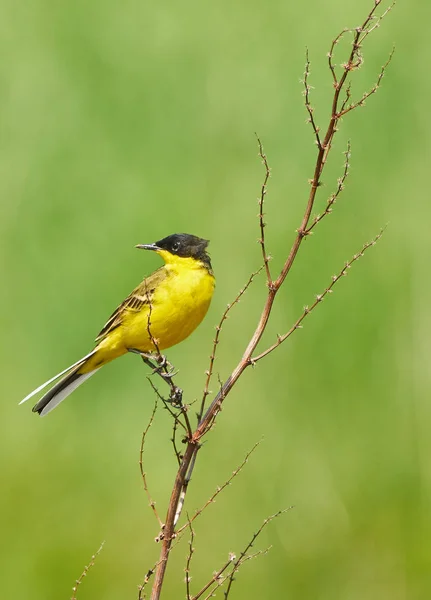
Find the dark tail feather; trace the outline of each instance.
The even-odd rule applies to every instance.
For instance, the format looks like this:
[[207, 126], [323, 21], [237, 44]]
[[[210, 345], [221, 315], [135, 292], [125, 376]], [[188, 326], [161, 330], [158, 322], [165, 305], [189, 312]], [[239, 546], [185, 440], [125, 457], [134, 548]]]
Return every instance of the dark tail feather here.
[[79, 386], [98, 370], [98, 368], [88, 373], [81, 374], [77, 372], [81, 365], [79, 365], [71, 372], [66, 375], [47, 392], [32, 409], [33, 412], [37, 412], [42, 417], [52, 410]]
[[56, 381], [59, 380], [41, 399], [33, 408], [33, 412], [37, 412], [42, 416], [46, 414], [55, 407], [73, 391], [77, 387], [87, 379], [98, 369], [93, 370], [89, 373], [79, 374], [77, 372], [97, 350], [97, 348], [70, 366], [39, 386], [26, 396], [19, 404], [22, 404]]

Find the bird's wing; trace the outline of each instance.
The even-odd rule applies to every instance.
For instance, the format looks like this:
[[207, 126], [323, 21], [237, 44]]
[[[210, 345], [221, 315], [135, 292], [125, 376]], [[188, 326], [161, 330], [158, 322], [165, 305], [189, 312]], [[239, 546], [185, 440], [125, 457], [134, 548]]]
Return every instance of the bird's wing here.
[[111, 332], [122, 324], [124, 316], [126, 312], [139, 312], [144, 305], [152, 306], [151, 305], [155, 289], [166, 279], [168, 273], [165, 267], [161, 267], [141, 282], [132, 292], [117, 308], [112, 314], [98, 335], [95, 341], [99, 342], [108, 336]]

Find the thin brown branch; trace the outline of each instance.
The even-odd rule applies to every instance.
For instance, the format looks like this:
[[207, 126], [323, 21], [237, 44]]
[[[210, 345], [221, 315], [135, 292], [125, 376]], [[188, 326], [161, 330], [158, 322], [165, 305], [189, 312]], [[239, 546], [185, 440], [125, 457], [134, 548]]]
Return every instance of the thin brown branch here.
[[239, 557], [234, 563], [232, 571], [229, 576], [228, 581], [228, 585], [224, 595], [226, 600], [228, 597], [234, 580], [234, 576], [247, 556], [248, 551], [252, 548], [256, 540], [264, 529], [269, 523], [275, 519], [293, 508], [292, 506], [285, 509], [278, 511], [274, 514], [266, 518], [263, 522], [259, 528], [253, 535], [250, 541], [242, 552], [241, 552]]
[[227, 305], [220, 319], [219, 323], [216, 327], [216, 334], [213, 343], [212, 352], [210, 356], [210, 362], [208, 370], [205, 372], [206, 376], [206, 380], [200, 410], [198, 414], [198, 420], [200, 420], [204, 410], [207, 397], [211, 393], [209, 387], [213, 373], [214, 366], [218, 344], [219, 344], [222, 327], [228, 317], [230, 312], [235, 305], [238, 304], [242, 297], [246, 292], [256, 276], [263, 270], [264, 266], [263, 264], [260, 268], [253, 272], [244, 286], [239, 292], [233, 301]]
[[310, 306], [305, 306], [302, 314], [292, 326], [285, 334], [277, 336], [277, 341], [272, 345], [252, 359], [253, 363], [254, 364], [269, 354], [277, 348], [287, 339], [291, 336], [293, 332], [301, 328], [301, 325], [304, 320], [324, 299], [328, 294], [332, 293], [334, 287], [342, 277], [346, 276], [353, 263], [360, 259], [368, 249], [376, 244], [383, 234], [384, 230], [382, 229], [376, 237], [371, 241], [363, 245], [362, 249], [348, 261], [337, 275], [333, 275], [330, 285], [320, 294], [317, 295], [314, 303]]
[[[395, 1], [380, 15], [373, 15], [368, 24], [367, 25], [374, 21], [374, 25], [368, 28], [364, 28], [363, 32], [364, 34], [359, 40], [359, 44], [362, 45], [368, 35], [369, 35], [376, 29], [380, 26], [382, 21], [395, 6]], [[382, 0], [375, 0], [376, 7], [382, 3]]]
[[194, 552], [195, 551], [193, 546], [194, 540], [195, 535], [191, 520], [189, 518], [187, 524], [190, 530], [189, 549], [186, 564], [185, 572], [186, 592], [186, 600], [191, 600], [192, 596], [191, 595], [191, 591], [190, 587], [191, 577], [190, 573], [191, 571], [191, 563]]
[[151, 317], [153, 308], [152, 304], [152, 300], [145, 279], [145, 293], [149, 310], [147, 318], [147, 332], [151, 342], [154, 347], [158, 359], [158, 362], [162, 362], [162, 356], [159, 348], [158, 341], [153, 335], [151, 329]]
[[[224, 595], [227, 598], [233, 583], [235, 574], [245, 562], [261, 555], [265, 554], [269, 551], [270, 547], [250, 554], [248, 553], [263, 530], [271, 521], [293, 508], [289, 507], [274, 514], [266, 518], [238, 557], [232, 551], [229, 555], [229, 558], [217, 572], [215, 572], [211, 578], [195, 596], [191, 600], [199, 600], [205, 592], [212, 588], [207, 596], [202, 600], [209, 600], [218, 588], [228, 581], [228, 587]], [[230, 572], [226, 573], [230, 568]]]
[[175, 415], [175, 418], [173, 424], [172, 434], [171, 441], [174, 451], [175, 456], [178, 463], [179, 464], [180, 464], [182, 457], [181, 453], [178, 447], [176, 438], [178, 430], [178, 424], [181, 423], [177, 417]]
[[[188, 470], [184, 479], [180, 496], [178, 502], [174, 518], [174, 528], [179, 520], [182, 512], [189, 483], [190, 483], [195, 464], [197, 453], [201, 446], [200, 444], [196, 444], [195, 451], [191, 459]], [[176, 536], [179, 534], [176, 532]]]
[[200, 447], [202, 438], [209, 430], [214, 422], [215, 416], [221, 409], [223, 402], [244, 372], [260, 355], [255, 356], [255, 352], [267, 326], [276, 296], [293, 266], [308, 229], [316, 198], [317, 191], [321, 184], [321, 179], [339, 122], [343, 98], [349, 97], [350, 91], [348, 78], [362, 63], [360, 43], [364, 33], [374, 19], [376, 10], [382, 1], [374, 0], [373, 7], [360, 27], [354, 30], [347, 62], [342, 65], [342, 71], [338, 77], [333, 62], [333, 54], [336, 45], [346, 31], [337, 36], [331, 46], [329, 62], [334, 87], [331, 102], [330, 117], [324, 135], [320, 136], [321, 143], [318, 149], [312, 177], [310, 181], [310, 189], [303, 216], [289, 252], [282, 268], [277, 278], [268, 289], [267, 297], [254, 332], [239, 362], [222, 386], [201, 418], [196, 429], [188, 439], [186, 447], [174, 481], [165, 522], [165, 533], [152, 588], [151, 600], [159, 600], [166, 570], [168, 557], [172, 542], [175, 537], [175, 520], [180, 499], [184, 491], [184, 483], [191, 473], [190, 468]]
[[[214, 596], [218, 588], [219, 588], [230, 578], [230, 572], [229, 574], [221, 575], [210, 592], [201, 600], [208, 600]], [[269, 546], [268, 548], [254, 552], [243, 557], [237, 569], [241, 566], [246, 562], [253, 559], [264, 555], [268, 553], [272, 546]]]
[[149, 489], [147, 479], [147, 475], [144, 469], [143, 462], [143, 456], [145, 443], [147, 434], [154, 421], [154, 419], [157, 409], [157, 398], [155, 401], [153, 410], [149, 421], [142, 435], [141, 440], [140, 450], [139, 457], [139, 463], [141, 475], [143, 481], [144, 489], [148, 499], [149, 504], [158, 523], [161, 529], [163, 527], [163, 523], [159, 516], [156, 508], [156, 504], [151, 495]]
[[340, 32], [333, 40], [331, 45], [330, 50], [327, 55], [328, 59], [328, 64], [332, 75], [334, 88], [338, 85], [338, 79], [336, 74], [335, 65], [333, 64], [333, 60], [336, 46], [341, 40], [350, 30], [346, 28]]
[[[224, 582], [227, 578], [222, 578], [223, 573], [233, 564], [237, 557], [232, 553], [230, 553], [228, 561], [217, 571], [213, 575], [209, 581], [205, 585], [195, 596], [193, 596], [192, 600], [197, 600], [216, 582], [216, 588], [219, 587], [218, 581]], [[207, 598], [211, 597], [214, 591], [211, 591]]]
[[338, 119], [344, 116], [351, 111], [356, 109], [356, 108], [364, 106], [367, 99], [372, 95], [377, 92], [380, 86], [383, 77], [384, 77], [386, 70], [392, 59], [396, 48], [393, 48], [386, 62], [382, 67], [375, 84], [371, 89], [364, 93], [360, 100], [356, 101], [347, 105], [347, 103], [350, 99], [350, 93], [346, 98], [346, 100], [341, 107], [341, 109], [338, 114]]
[[[321, 147], [318, 151], [309, 195], [305, 211], [295, 239], [280, 274], [268, 291], [268, 296], [255, 331], [245, 351], [241, 360], [212, 402], [194, 434], [194, 440], [200, 439], [208, 430], [209, 425], [214, 417], [214, 412], [218, 411], [221, 404], [245, 369], [253, 363], [252, 356], [266, 328], [272, 309], [276, 295], [291, 269], [293, 265], [303, 240], [307, 235], [307, 230], [310, 218], [314, 205], [317, 190], [320, 186], [320, 178], [326, 163], [327, 157], [330, 150], [333, 138], [337, 130], [338, 118], [338, 105], [341, 93], [344, 88], [349, 73], [357, 67], [358, 41], [361, 33], [372, 19], [378, 4], [375, 4], [361, 27], [356, 30], [351, 45], [350, 55], [340, 78], [334, 86], [334, 91], [332, 102], [331, 114], [327, 128]], [[332, 42], [331, 51], [335, 46], [347, 30], [345, 30]]]
[[138, 600], [143, 600], [146, 598], [145, 591], [144, 591], [150, 580], [156, 571], [157, 567], [159, 566], [160, 560], [156, 563], [155, 563], [153, 567], [148, 570], [144, 578], [144, 580], [142, 584], [138, 586]]
[[349, 141], [347, 145], [347, 149], [344, 154], [345, 154], [345, 159], [343, 172], [341, 177], [337, 181], [337, 188], [335, 192], [328, 198], [326, 206], [324, 212], [314, 217], [313, 221], [306, 230], [307, 236], [314, 228], [324, 217], [332, 212], [332, 208], [344, 188], [347, 177], [348, 177], [350, 164], [349, 165], [349, 161], [351, 154], [351, 146]]
[[98, 556], [102, 550], [105, 542], [102, 542], [98, 550], [93, 554], [89, 563], [84, 569], [80, 576], [76, 581], [74, 586], [72, 589], [72, 593], [71, 600], [76, 600], [77, 591], [83, 580], [87, 575], [89, 570], [93, 567]]
[[268, 288], [272, 286], [272, 278], [269, 265], [270, 257], [266, 251], [265, 236], [265, 230], [266, 224], [264, 220], [264, 205], [267, 192], [267, 184], [271, 174], [271, 170], [268, 163], [266, 154], [265, 154], [261, 140], [256, 133], [259, 149], [259, 155], [264, 166], [265, 172], [264, 180], [261, 189], [260, 197], [258, 201], [259, 205], [259, 215], [260, 237], [259, 241], [261, 248], [264, 267], [265, 267], [267, 284]]
[[318, 126], [315, 121], [314, 114], [314, 109], [311, 104], [310, 100], [310, 96], [311, 86], [309, 85], [310, 67], [309, 53], [307, 47], [306, 52], [306, 62], [303, 81], [304, 85], [304, 90], [305, 106], [308, 113], [309, 114], [308, 123], [310, 123], [313, 129], [318, 149], [321, 150], [322, 147], [319, 132], [320, 130]]
[[[164, 398], [150, 380], [152, 387], [159, 399], [164, 403], [164, 407], [170, 412], [174, 419], [174, 432], [175, 430], [175, 421], [180, 422], [183, 426], [187, 434], [187, 437], [190, 438], [193, 432], [188, 414], [189, 406], [182, 402], [183, 391], [173, 382], [174, 370], [171, 364], [167, 361], [165, 357], [161, 357], [162, 361], [160, 365], [155, 365], [152, 361], [152, 357], [141, 353], [141, 357], [144, 362], [153, 369], [153, 375], [156, 374], [160, 376], [168, 385], [170, 389], [169, 398]], [[178, 409], [184, 420], [184, 424], [180, 421], [179, 417], [173, 410], [168, 407], [170, 405]]]
[[188, 430], [186, 426], [179, 418], [182, 413], [177, 414], [171, 407], [171, 402], [165, 398], [161, 395], [158, 389], [154, 384], [152, 380], [148, 376], [148, 380], [150, 384], [158, 399], [163, 403], [164, 407], [169, 413], [177, 424], [181, 426], [186, 434], [188, 434]]
[[241, 471], [247, 463], [249, 459], [252, 454], [257, 448], [260, 445], [261, 441], [257, 441], [254, 445], [247, 453], [244, 458], [240, 465], [234, 470], [230, 476], [222, 485], [217, 487], [215, 491], [202, 507], [196, 510], [194, 514], [185, 525], [184, 525], [177, 530], [177, 534], [181, 533], [187, 526], [195, 521], [210, 504], [214, 503], [217, 497], [225, 489], [231, 484], [233, 480]]
[[341, 107], [339, 113], [339, 114], [342, 113], [349, 102], [351, 98], [351, 81], [349, 81], [345, 89], [345, 97], [341, 105]]
[[[192, 431], [187, 414], [187, 410], [182, 403], [182, 389], [175, 385], [173, 378], [177, 373], [172, 365], [167, 361], [166, 357], [161, 354], [157, 339], [152, 335], [151, 328], [152, 301], [148, 291], [146, 288], [146, 294], [149, 310], [147, 318], [147, 332], [151, 342], [155, 349], [155, 353], [146, 353], [137, 351], [141, 356], [144, 362], [153, 369], [153, 374], [157, 374], [167, 383], [171, 390], [169, 400], [174, 406], [181, 408], [184, 414], [184, 418], [190, 436]], [[155, 365], [153, 361], [157, 361]]]

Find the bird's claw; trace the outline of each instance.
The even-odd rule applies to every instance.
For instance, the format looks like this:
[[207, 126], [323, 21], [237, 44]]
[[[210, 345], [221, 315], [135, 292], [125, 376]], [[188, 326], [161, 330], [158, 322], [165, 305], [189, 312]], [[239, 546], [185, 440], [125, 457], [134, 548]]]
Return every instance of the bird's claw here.
[[167, 380], [169, 380], [171, 379], [178, 374], [179, 371], [172, 367], [165, 372], [159, 372], [159, 368], [161, 367], [158, 367], [155, 371], [159, 373], [160, 376]]
[[183, 391], [180, 387], [174, 386], [171, 390], [169, 397], [169, 400], [172, 405], [176, 407], [181, 407], [182, 405], [182, 401]]

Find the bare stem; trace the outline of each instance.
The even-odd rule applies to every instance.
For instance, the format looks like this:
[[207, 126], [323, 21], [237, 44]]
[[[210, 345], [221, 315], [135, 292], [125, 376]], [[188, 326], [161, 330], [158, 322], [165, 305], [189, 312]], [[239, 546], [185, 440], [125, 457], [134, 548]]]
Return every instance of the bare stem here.
[[187, 558], [185, 571], [186, 593], [186, 600], [192, 600], [190, 585], [191, 579], [190, 571], [191, 573], [191, 563], [194, 552], [194, 548], [193, 546], [195, 534], [193, 528], [192, 524], [189, 518], [187, 524], [190, 530], [189, 550]]
[[269, 265], [270, 257], [266, 251], [265, 236], [265, 230], [266, 224], [264, 220], [264, 204], [267, 191], [267, 185], [271, 172], [266, 155], [264, 152], [262, 143], [259, 137], [256, 135], [259, 147], [259, 155], [264, 166], [265, 172], [264, 180], [261, 189], [261, 194], [258, 201], [259, 205], [259, 219], [260, 233], [261, 233], [259, 241], [261, 248], [264, 267], [265, 267], [267, 284], [268, 288], [272, 286], [272, 278]]
[[[203, 436], [211, 429], [225, 399], [246, 369], [271, 352], [290, 336], [292, 332], [288, 332], [279, 338], [273, 347], [268, 348], [260, 354], [254, 355], [268, 323], [276, 296], [293, 266], [303, 241], [317, 224], [310, 223], [311, 216], [315, 203], [317, 191], [321, 185], [321, 179], [341, 117], [356, 108], [362, 105], [364, 97], [351, 107], [349, 103], [351, 94], [349, 77], [363, 62], [361, 44], [376, 27], [376, 11], [382, 0], [373, 0], [373, 6], [361, 26], [353, 30], [343, 30], [332, 42], [328, 56], [329, 67], [333, 83], [333, 90], [329, 120], [322, 134], [315, 123], [310, 103], [308, 86], [309, 62], [307, 57], [305, 84], [306, 107], [314, 128], [318, 135], [317, 154], [304, 213], [286, 260], [276, 279], [272, 279], [265, 257], [267, 257], [263, 232], [263, 203], [269, 171], [262, 148], [260, 153], [266, 169], [266, 173], [261, 195], [262, 204], [259, 217], [262, 250], [267, 277], [268, 287], [267, 296], [259, 320], [241, 359], [228, 378], [224, 381], [215, 397], [204, 413], [205, 401], [209, 392], [208, 388], [212, 372], [219, 331], [216, 334], [198, 425], [194, 431], [189, 433], [185, 450], [178, 468], [172, 490], [165, 522], [164, 534], [159, 560], [156, 566], [151, 596], [151, 600], [159, 600], [164, 579], [171, 545], [176, 535], [175, 528], [178, 517], [178, 507], [183, 503], [185, 493]], [[343, 36], [352, 33], [351, 46], [347, 61], [342, 65], [339, 75], [333, 61], [335, 47]], [[317, 305], [344, 273], [344, 271], [360, 256], [356, 256], [342, 271], [315, 303]], [[334, 200], [330, 200], [330, 208], [343, 187], [344, 181], [347, 176], [348, 162], [347, 156], [345, 171], [345, 175], [341, 177]], [[377, 89], [386, 67], [385, 65], [374, 88], [365, 98]], [[293, 330], [297, 329], [305, 315], [304, 313], [294, 326]], [[363, 253], [370, 245], [365, 245], [359, 255]], [[228, 584], [228, 594], [232, 584]]]
[[264, 266], [262, 265], [259, 269], [252, 273], [244, 287], [239, 292], [233, 301], [229, 304], [227, 306], [220, 319], [219, 323], [216, 327], [216, 334], [213, 343], [212, 352], [210, 356], [210, 362], [208, 370], [206, 372], [206, 379], [201, 406], [198, 416], [198, 421], [200, 420], [204, 410], [207, 397], [211, 393], [209, 389], [210, 384], [213, 373], [214, 365], [216, 357], [217, 349], [220, 340], [220, 336], [224, 322], [226, 321], [232, 308], [239, 303], [242, 297], [248, 289], [256, 276], [263, 270]]
[[[224, 595], [226, 600], [228, 597], [232, 587], [234, 580], [234, 576], [243, 562], [248, 558], [247, 552], [253, 547], [254, 543], [259, 536], [263, 530], [270, 522], [293, 508], [294, 507], [288, 507], [288, 508], [281, 510], [270, 516], [265, 519], [257, 531], [253, 535], [250, 541], [235, 561], [231, 572], [228, 579], [228, 585], [226, 591]], [[258, 553], [250, 556], [250, 558], [255, 557]]]
[[371, 241], [363, 245], [362, 249], [348, 261], [337, 275], [333, 275], [330, 284], [322, 293], [317, 295], [313, 304], [309, 306], [305, 306], [302, 314], [292, 326], [289, 331], [282, 335], [278, 335], [275, 343], [259, 354], [254, 356], [252, 360], [254, 364], [256, 363], [279, 347], [283, 342], [291, 336], [293, 332], [301, 328], [304, 320], [325, 298], [328, 294], [332, 293], [334, 286], [339, 282], [342, 277], [346, 276], [353, 263], [360, 259], [368, 249], [376, 244], [383, 234], [383, 230], [381, 230], [379, 234]]
[[351, 154], [351, 146], [349, 141], [347, 145], [347, 149], [345, 152], [345, 158], [344, 169], [342, 175], [337, 182], [337, 188], [335, 192], [328, 198], [326, 206], [324, 212], [318, 215], [314, 218], [312, 223], [307, 228], [306, 232], [307, 236], [314, 228], [324, 217], [332, 212], [333, 205], [335, 204], [339, 196], [344, 189], [345, 183], [349, 173], [349, 168], [350, 166], [349, 161]]
[[98, 550], [93, 554], [89, 563], [84, 569], [80, 576], [76, 581], [74, 586], [72, 589], [72, 593], [71, 600], [76, 600], [76, 596], [78, 588], [88, 573], [89, 570], [93, 567], [98, 556], [102, 550], [105, 542], [102, 542]]
[[217, 487], [215, 491], [211, 496], [205, 503], [201, 508], [197, 509], [193, 516], [189, 518], [188, 522], [177, 530], [177, 534], [179, 534], [196, 520], [210, 504], [214, 503], [216, 499], [220, 494], [225, 489], [230, 485], [235, 477], [240, 473], [243, 468], [247, 463], [251, 455], [257, 448], [261, 442], [260, 441], [256, 443], [246, 455], [244, 459], [238, 467], [233, 471], [231, 475], [221, 486]]
[[309, 116], [308, 121], [311, 125], [313, 129], [316, 141], [317, 146], [320, 150], [322, 146], [319, 133], [320, 129], [315, 121], [314, 113], [314, 109], [311, 104], [310, 99], [311, 86], [309, 85], [310, 67], [309, 53], [307, 47], [306, 52], [306, 64], [304, 74], [304, 81], [303, 79], [304, 87], [305, 106]]
[[149, 491], [147, 479], [147, 475], [144, 469], [143, 460], [144, 448], [147, 434], [154, 421], [154, 419], [157, 409], [157, 398], [149, 421], [142, 435], [140, 448], [139, 459], [139, 463], [141, 475], [143, 481], [144, 489], [146, 493], [148, 499], [149, 505], [152, 509], [153, 513], [157, 520], [161, 529], [164, 526], [158, 514], [155, 503]]

